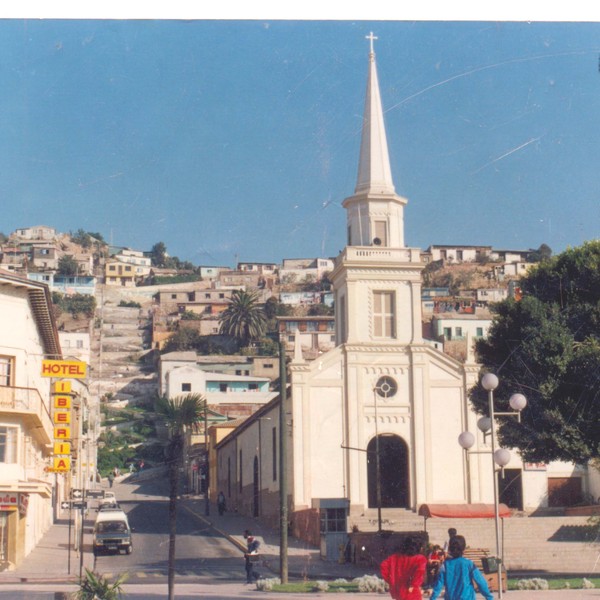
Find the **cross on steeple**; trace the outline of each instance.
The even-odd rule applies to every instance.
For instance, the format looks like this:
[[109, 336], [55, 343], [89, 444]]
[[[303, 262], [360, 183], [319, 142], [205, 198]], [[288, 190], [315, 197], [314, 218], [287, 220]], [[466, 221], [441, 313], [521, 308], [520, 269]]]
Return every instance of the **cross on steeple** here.
[[373, 42], [379, 38], [375, 36], [374, 37], [373, 32], [369, 32], [371, 33], [367, 36], [364, 37], [370, 41], [370, 53], [373, 54], [374, 54], [374, 47]]

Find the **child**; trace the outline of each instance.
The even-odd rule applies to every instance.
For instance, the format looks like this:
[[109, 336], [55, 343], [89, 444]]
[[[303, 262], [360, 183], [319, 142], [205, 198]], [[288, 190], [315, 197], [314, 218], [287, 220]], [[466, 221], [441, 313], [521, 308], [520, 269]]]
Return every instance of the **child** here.
[[448, 549], [449, 556], [442, 565], [430, 599], [437, 600], [443, 587], [445, 591], [445, 600], [476, 600], [475, 584], [486, 600], [494, 600], [486, 581], [482, 574], [472, 561], [463, 557], [466, 544], [465, 538], [459, 534], [450, 539]]
[[383, 561], [380, 567], [382, 577], [389, 585], [391, 597], [395, 600], [422, 600], [421, 587], [424, 578], [427, 560], [421, 552], [422, 542], [419, 537], [409, 535], [403, 540], [400, 550]]
[[427, 566], [427, 587], [432, 587], [433, 583], [436, 581], [439, 570], [444, 559], [444, 553], [442, 549], [439, 545], [434, 545], [431, 550], [427, 558], [428, 559]]

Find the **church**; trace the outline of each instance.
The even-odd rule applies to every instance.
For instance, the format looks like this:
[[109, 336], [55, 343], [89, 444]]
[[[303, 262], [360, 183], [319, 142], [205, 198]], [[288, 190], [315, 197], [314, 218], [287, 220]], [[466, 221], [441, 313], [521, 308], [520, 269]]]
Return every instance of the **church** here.
[[[369, 509], [408, 509], [416, 512], [422, 504], [493, 503], [493, 472], [489, 443], [477, 427], [478, 416], [471, 410], [468, 394], [482, 374], [471, 349], [464, 363], [454, 360], [423, 339], [421, 312], [421, 272], [425, 266], [419, 249], [404, 245], [404, 212], [408, 201], [396, 193], [391, 170], [373, 42], [371, 34], [364, 116], [355, 192], [341, 203], [346, 211], [347, 245], [337, 258], [331, 275], [335, 304], [336, 347], [310, 362], [303, 360], [299, 344], [289, 365], [290, 383], [285, 403], [288, 443], [287, 477], [289, 516], [293, 533], [315, 541], [324, 515], [341, 521], [333, 526], [345, 531], [353, 516], [363, 514]], [[222, 490], [228, 497], [228, 505], [238, 511], [278, 523], [278, 416], [281, 400], [276, 397], [215, 446], [216, 481], [211, 482], [211, 496]], [[503, 475], [499, 480], [500, 499], [516, 509], [527, 510], [547, 505], [551, 479], [576, 482], [584, 491], [590, 491], [591, 476], [586, 468], [562, 463], [526, 465], [514, 451]], [[463, 430], [475, 434], [475, 445], [468, 456], [457, 441]]]

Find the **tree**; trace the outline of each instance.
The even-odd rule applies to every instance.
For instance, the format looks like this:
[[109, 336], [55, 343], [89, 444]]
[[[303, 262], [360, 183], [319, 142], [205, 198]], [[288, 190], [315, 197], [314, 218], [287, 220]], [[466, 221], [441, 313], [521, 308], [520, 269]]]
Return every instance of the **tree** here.
[[163, 242], [156, 242], [152, 247], [150, 253], [151, 261], [154, 266], [161, 267], [165, 267], [168, 256], [166, 246]]
[[[477, 354], [485, 369], [497, 373], [501, 384], [495, 392], [498, 410], [506, 410], [508, 397], [515, 392], [522, 392], [529, 399], [520, 424], [511, 419], [502, 419], [499, 424], [499, 438], [504, 445], [519, 448], [523, 457], [531, 461], [563, 460], [577, 462], [585, 462], [600, 455], [600, 240], [572, 249], [538, 264], [520, 281], [522, 301], [510, 299], [493, 306], [495, 314], [487, 339], [477, 341]], [[477, 411], [483, 414], [487, 413], [487, 395], [480, 387], [472, 389], [471, 399]]]
[[319, 304], [313, 304], [309, 306], [308, 311], [308, 316], [334, 316], [334, 310], [333, 306], [326, 305], [326, 304], [321, 303]]
[[170, 399], [164, 396], [158, 398], [156, 404], [156, 412], [165, 419], [169, 432], [169, 440], [166, 450], [166, 457], [168, 466], [170, 490], [169, 503], [169, 542], [168, 565], [168, 600], [174, 600], [176, 534], [177, 504], [179, 485], [179, 469], [182, 462], [186, 429], [198, 422], [206, 409], [206, 401], [200, 394], [188, 394]]
[[98, 242], [102, 244], [106, 243], [104, 238], [102, 234], [98, 232], [87, 232], [90, 237], [91, 237]]
[[66, 276], [76, 276], [79, 270], [79, 266], [75, 258], [71, 255], [63, 255], [58, 262], [58, 274]]
[[528, 257], [528, 262], [542, 262], [547, 260], [551, 258], [552, 254], [552, 250], [547, 244], [543, 243], [537, 250], [531, 251]]
[[200, 334], [197, 330], [188, 328], [180, 327], [167, 341], [163, 349], [163, 352], [167, 352], [191, 350], [197, 350], [200, 344]]
[[82, 246], [82, 247], [87, 249], [91, 246], [93, 241], [91, 235], [80, 228], [74, 233], [70, 232], [71, 241]]
[[228, 307], [220, 316], [220, 330], [221, 334], [231, 336], [239, 340], [243, 346], [247, 345], [252, 341], [261, 338], [264, 334], [266, 330], [266, 318], [265, 313], [258, 300], [258, 296], [254, 293], [248, 292], [241, 290], [235, 290], [232, 294]]

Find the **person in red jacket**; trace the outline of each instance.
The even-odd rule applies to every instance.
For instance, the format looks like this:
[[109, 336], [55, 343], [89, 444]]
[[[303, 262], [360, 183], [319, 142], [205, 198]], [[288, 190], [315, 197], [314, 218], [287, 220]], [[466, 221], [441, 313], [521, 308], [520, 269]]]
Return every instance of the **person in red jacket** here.
[[422, 541], [420, 537], [408, 535], [403, 541], [399, 551], [383, 561], [379, 567], [383, 578], [389, 585], [391, 597], [395, 600], [422, 600], [421, 588], [424, 578], [428, 559], [422, 553]]

